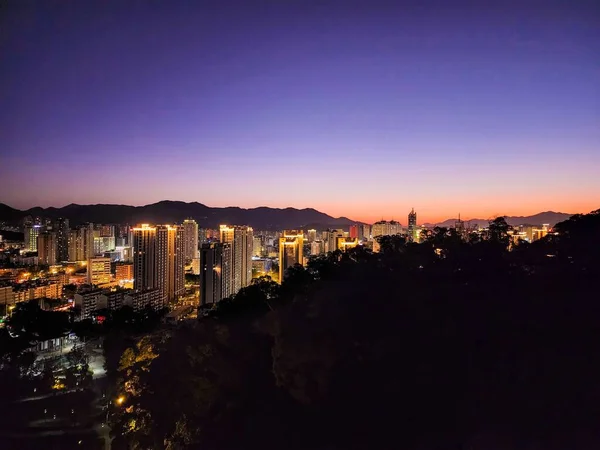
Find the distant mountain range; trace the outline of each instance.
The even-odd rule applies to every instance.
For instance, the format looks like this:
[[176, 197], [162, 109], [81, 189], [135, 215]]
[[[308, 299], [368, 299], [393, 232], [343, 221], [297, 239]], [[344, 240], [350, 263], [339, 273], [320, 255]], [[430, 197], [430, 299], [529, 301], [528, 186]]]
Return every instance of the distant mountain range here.
[[36, 207], [26, 210], [18, 210], [0, 202], [0, 221], [16, 223], [29, 215], [55, 219], [59, 217], [68, 218], [72, 226], [87, 222], [132, 224], [149, 223], [180, 223], [187, 218], [194, 218], [201, 227], [215, 228], [222, 224], [235, 224], [252, 226], [256, 230], [275, 230], [301, 228], [309, 228], [322, 229], [330, 227], [346, 228], [356, 222], [345, 217], [335, 218], [311, 208], [304, 209], [288, 208], [283, 209], [264, 207], [247, 209], [236, 207], [216, 208], [195, 202], [189, 203], [177, 201], [162, 201], [157, 203], [138, 207], [123, 205], [98, 204], [94, 205], [81, 205], [73, 204], [60, 208], [51, 207], [47, 208]]
[[[15, 225], [28, 215], [52, 218], [65, 217], [69, 219], [72, 226], [87, 222], [132, 224], [149, 223], [180, 223], [187, 218], [194, 218], [201, 227], [216, 228], [220, 224], [247, 224], [258, 230], [275, 230], [301, 228], [307, 229], [346, 228], [357, 222], [345, 217], [336, 218], [311, 208], [304, 209], [288, 208], [283, 209], [264, 207], [246, 209], [237, 207], [215, 208], [196, 202], [163, 201], [156, 203], [138, 207], [123, 205], [98, 204], [94, 205], [81, 205], [73, 204], [60, 208], [51, 207], [47, 208], [36, 207], [26, 210], [18, 210], [0, 202], [0, 221]], [[572, 214], [549, 211], [529, 216], [510, 216], [506, 218], [509, 225], [537, 225], [546, 224], [553, 225], [569, 218]], [[425, 226], [431, 227], [436, 226], [453, 227], [457, 219], [453, 218], [436, 224], [426, 223]], [[473, 219], [464, 221], [471, 225], [487, 226], [489, 219]]]
[[[529, 216], [507, 216], [506, 220], [508, 224], [513, 226], [522, 225], [539, 225], [548, 224], [552, 226], [571, 217], [573, 214], [564, 213], [558, 212], [548, 211]], [[457, 220], [457, 218], [452, 218], [439, 223], [433, 224], [429, 223], [423, 224], [427, 227], [439, 226], [442, 227], [454, 227]], [[479, 226], [484, 227], [488, 225], [490, 219], [472, 219], [470, 220], [464, 220], [467, 225], [467, 223], [471, 226]]]

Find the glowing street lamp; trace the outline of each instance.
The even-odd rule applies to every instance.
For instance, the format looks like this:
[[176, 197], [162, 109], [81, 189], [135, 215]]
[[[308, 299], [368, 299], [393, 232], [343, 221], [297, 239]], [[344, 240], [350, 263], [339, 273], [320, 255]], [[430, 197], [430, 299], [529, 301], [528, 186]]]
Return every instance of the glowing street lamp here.
[[116, 399], [116, 402], [119, 406], [122, 405], [125, 400], [125, 397], [123, 396], [121, 396]]

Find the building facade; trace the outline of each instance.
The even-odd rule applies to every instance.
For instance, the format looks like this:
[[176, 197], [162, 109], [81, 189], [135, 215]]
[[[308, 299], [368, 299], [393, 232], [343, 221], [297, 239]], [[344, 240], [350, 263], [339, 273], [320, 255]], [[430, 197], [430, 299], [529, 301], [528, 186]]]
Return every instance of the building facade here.
[[69, 234], [70, 236], [69, 220], [65, 218], [58, 218], [55, 224], [56, 237], [57, 241], [57, 260], [60, 262], [69, 261]]
[[232, 295], [231, 276], [231, 244], [227, 243], [206, 243], [201, 246], [200, 253], [200, 304], [203, 306], [214, 304], [227, 297]]
[[280, 238], [279, 241], [279, 283], [283, 282], [286, 270], [290, 267], [292, 267], [296, 264], [303, 264], [304, 260], [303, 255], [304, 239], [302, 230], [286, 230]]
[[232, 282], [232, 293], [236, 293], [242, 288], [250, 285], [252, 278], [252, 264], [253, 242], [253, 228], [246, 226], [238, 226], [220, 225], [220, 243], [229, 243], [231, 246], [232, 260], [231, 274]]
[[93, 257], [88, 259], [87, 268], [87, 283], [93, 285], [99, 285], [106, 284], [111, 282], [111, 259], [106, 257]]
[[184, 235], [183, 226], [160, 225], [156, 226], [145, 224], [133, 229], [134, 251], [134, 290], [139, 291], [154, 289], [162, 289], [165, 301], [173, 301], [185, 293], [185, 276]]
[[44, 232], [37, 235], [37, 247], [39, 262], [41, 264], [49, 265], [53, 265], [57, 263], [57, 237], [56, 233], [52, 232]]
[[184, 253], [185, 261], [189, 262], [198, 257], [198, 236], [199, 232], [198, 225], [196, 221], [192, 219], [187, 219], [183, 221], [184, 238]]

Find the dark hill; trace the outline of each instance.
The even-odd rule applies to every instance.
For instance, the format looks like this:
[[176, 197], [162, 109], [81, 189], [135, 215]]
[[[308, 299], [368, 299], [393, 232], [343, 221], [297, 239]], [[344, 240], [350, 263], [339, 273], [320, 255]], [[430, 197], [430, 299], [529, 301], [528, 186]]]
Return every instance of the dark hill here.
[[179, 223], [190, 217], [195, 219], [203, 227], [213, 228], [223, 223], [236, 224], [247, 224], [258, 230], [270, 230], [296, 228], [309, 228], [346, 227], [355, 222], [345, 217], [335, 218], [314, 209], [276, 208], [262, 207], [247, 209], [237, 207], [213, 208], [197, 202], [188, 203], [177, 201], [163, 201], [153, 204], [137, 207], [125, 205], [112, 205], [108, 204], [86, 205], [71, 204], [61, 208], [43, 208], [37, 207], [22, 211], [0, 203], [0, 221], [13, 222], [18, 222], [28, 215], [52, 218], [65, 217], [69, 219], [72, 225], [88, 222], [101, 223], [120, 223], [127, 224], [150, 223]]

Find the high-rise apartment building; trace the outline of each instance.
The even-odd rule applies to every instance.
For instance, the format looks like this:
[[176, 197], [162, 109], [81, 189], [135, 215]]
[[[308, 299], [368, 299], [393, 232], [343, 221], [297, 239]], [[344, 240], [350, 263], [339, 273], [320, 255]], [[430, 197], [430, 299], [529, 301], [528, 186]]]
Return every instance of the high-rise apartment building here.
[[139, 227], [133, 229], [134, 253], [133, 259], [134, 261], [134, 289], [140, 291], [158, 288], [155, 274], [157, 269], [156, 252], [157, 243], [156, 242], [156, 227], [144, 224]]
[[25, 248], [27, 251], [36, 252], [38, 251], [37, 246], [37, 240], [38, 236], [42, 230], [41, 225], [35, 224], [33, 225], [27, 225], [24, 230], [24, 234]]
[[387, 236], [394, 235], [402, 233], [402, 225], [398, 222], [393, 220], [391, 221], [380, 221], [373, 224], [371, 232], [372, 237], [375, 238], [381, 236]]
[[[92, 249], [89, 248], [90, 239], [88, 239], [90, 232], [89, 226], [84, 226], [69, 232], [68, 249], [68, 261], [84, 261], [94, 256]], [[93, 244], [93, 236], [92, 238], [92, 246]]]
[[337, 244], [337, 239], [347, 236], [347, 233], [340, 229], [327, 230], [327, 236], [325, 242], [325, 252], [332, 252], [338, 249]]
[[264, 250], [262, 242], [262, 236], [253, 236], [253, 249], [252, 256], [256, 257], [260, 257], [264, 255]]
[[111, 279], [111, 259], [104, 257], [93, 257], [88, 259], [87, 268], [87, 284], [98, 285], [110, 283]]
[[200, 304], [204, 306], [213, 304], [233, 294], [232, 290], [231, 263], [231, 244], [227, 243], [206, 243], [201, 245], [200, 254]]
[[359, 234], [359, 239], [368, 240], [371, 238], [371, 225], [367, 224], [363, 224], [361, 228], [362, 230], [361, 234]]
[[310, 243], [310, 245], [311, 255], [315, 256], [324, 253], [324, 248], [323, 241], [319, 240], [316, 240]]
[[70, 231], [69, 224], [69, 220], [65, 218], [58, 218], [55, 224], [55, 228], [57, 240], [57, 259], [59, 262], [68, 261], [69, 259], [69, 237]]
[[253, 228], [246, 226], [238, 226], [220, 225], [220, 239], [221, 243], [227, 243], [231, 244], [232, 261], [232, 268], [231, 272], [232, 282], [232, 294], [236, 293], [242, 288], [250, 285], [252, 278], [252, 262], [253, 240]]
[[360, 225], [356, 224], [349, 226], [349, 237], [352, 238], [358, 238], [359, 236], [359, 231]]
[[157, 271], [159, 287], [162, 287], [168, 301], [174, 301], [185, 293], [185, 266], [184, 243], [184, 230], [182, 226], [176, 226], [162, 225], [157, 227], [157, 240], [158, 246], [157, 251], [158, 271]]
[[57, 237], [56, 233], [52, 232], [44, 232], [37, 235], [37, 243], [38, 259], [40, 264], [53, 265], [57, 263]]
[[166, 225], [151, 226], [146, 223], [133, 229], [134, 243], [134, 289], [140, 291], [158, 288], [162, 290], [165, 301], [173, 301], [183, 294], [185, 290], [185, 261], [183, 249], [183, 227]]
[[193, 259], [198, 257], [198, 238], [199, 232], [198, 225], [196, 221], [192, 219], [187, 219], [183, 221], [184, 239], [184, 255], [186, 263], [193, 260]]
[[286, 270], [296, 264], [303, 264], [303, 249], [304, 243], [303, 232], [300, 230], [285, 230], [283, 235], [279, 240], [279, 283], [283, 282]]
[[417, 214], [414, 210], [414, 207], [408, 215], [408, 236], [409, 240], [414, 241], [418, 241], [417, 231], [418, 233], [419, 231], [417, 227]]
[[317, 233], [315, 229], [309, 229], [307, 232], [307, 234], [308, 242], [311, 243], [317, 240]]

